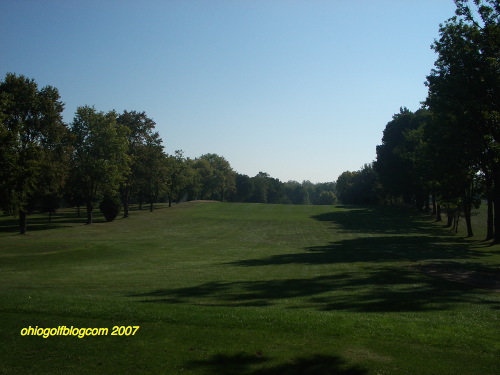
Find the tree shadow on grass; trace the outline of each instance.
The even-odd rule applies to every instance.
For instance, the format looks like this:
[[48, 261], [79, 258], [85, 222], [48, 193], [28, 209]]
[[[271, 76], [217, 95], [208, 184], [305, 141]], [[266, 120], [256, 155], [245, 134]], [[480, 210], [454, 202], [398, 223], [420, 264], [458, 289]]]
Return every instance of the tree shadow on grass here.
[[488, 251], [472, 250], [467, 243], [451, 239], [445, 239], [437, 237], [411, 235], [413, 236], [394, 236], [360, 237], [331, 242], [325, 245], [306, 247], [304, 251], [284, 254], [276, 254], [264, 258], [248, 259], [227, 263], [225, 265], [248, 267], [253, 267], [273, 265], [300, 264], [309, 265], [367, 262], [414, 261], [423, 261], [433, 259], [466, 259], [487, 256]]
[[[150, 292], [126, 295], [127, 297], [138, 298], [137, 302], [152, 303], [183, 303], [195, 305], [233, 307], [241, 306], [262, 307], [274, 305], [282, 305], [286, 308], [310, 308], [322, 311], [337, 310], [363, 312], [392, 312], [445, 310], [453, 308], [454, 304], [463, 302], [474, 303], [485, 303], [489, 298], [477, 296], [471, 286], [425, 275], [411, 268], [379, 267], [372, 269], [338, 273], [328, 276], [320, 276], [312, 278], [277, 279], [257, 281], [212, 282], [185, 288], [155, 290]], [[490, 306], [498, 309], [498, 301], [491, 297]]]
[[358, 366], [347, 364], [345, 360], [337, 356], [329, 355], [318, 355], [306, 357], [295, 358], [286, 363], [275, 365], [268, 364], [269, 359], [258, 353], [251, 355], [243, 353], [239, 353], [234, 355], [220, 354], [214, 356], [206, 360], [192, 361], [187, 366], [191, 368], [201, 368], [207, 373], [221, 375], [328, 375], [362, 375], [367, 374], [367, 370]]
[[[85, 224], [86, 220], [85, 214], [79, 217], [72, 213], [58, 213], [53, 215], [51, 220], [49, 223], [49, 215], [33, 217], [28, 216], [27, 223], [27, 233], [55, 229], [63, 229]], [[0, 222], [0, 233], [9, 233], [18, 234], [19, 230], [19, 220], [11, 216], [10, 218], [3, 218]], [[93, 216], [93, 223], [97, 224], [100, 223], [105, 223], [104, 217], [99, 212]]]
[[449, 235], [449, 232], [444, 231], [443, 228], [434, 225], [419, 212], [403, 207], [351, 207], [347, 210], [339, 210], [311, 216], [311, 218], [319, 221], [330, 222], [335, 225], [335, 228], [349, 232], [368, 234], [410, 234], [421, 233], [430, 234]]
[[414, 268], [421, 272], [434, 277], [443, 278], [447, 280], [466, 284], [489, 290], [496, 292], [500, 292], [500, 266], [496, 265], [492, 265], [475, 262], [466, 262], [446, 261], [439, 260], [419, 264]]
[[[437, 261], [466, 260], [488, 256], [487, 252], [471, 249], [469, 244], [449, 236], [430, 236], [426, 229], [412, 224], [398, 224], [403, 219], [394, 221], [398, 231], [405, 233], [413, 227], [413, 232], [407, 235], [395, 234], [384, 236], [380, 234], [370, 237], [357, 236], [319, 246], [310, 246], [299, 252], [277, 254], [262, 258], [244, 260], [223, 264], [227, 266], [256, 267], [296, 264], [303, 265], [318, 265], [364, 263], [370, 264], [357, 266], [350, 272], [331, 270], [330, 275], [307, 278], [287, 278], [266, 280], [225, 282], [216, 281], [186, 288], [164, 289], [138, 294], [131, 294], [127, 297], [140, 298], [137, 302], [160, 303], [186, 303], [196, 305], [233, 307], [238, 306], [260, 307], [280, 304], [287, 308], [310, 308], [323, 311], [336, 310], [363, 312], [389, 312], [443, 310], [451, 309], [455, 303], [466, 303], [488, 304], [491, 308], [498, 309], [499, 303], [495, 298], [478, 294], [473, 286], [448, 279], [433, 277], [411, 266], [399, 267], [399, 262], [426, 264]], [[364, 231], [364, 225], [342, 214], [336, 216], [334, 221], [350, 231]], [[361, 208], [355, 215], [367, 215], [371, 222], [380, 215]], [[385, 223], [378, 228], [372, 229], [376, 233], [389, 224]], [[353, 212], [348, 210], [345, 215]]]
[[408, 209], [394, 208], [359, 208], [342, 210], [311, 216], [314, 220], [330, 222], [334, 225], [334, 231], [343, 234], [353, 234], [350, 238], [333, 241], [323, 245], [306, 247], [303, 252], [295, 252], [287, 254], [280, 253], [264, 258], [250, 259], [227, 263], [229, 265], [246, 267], [271, 265], [300, 264], [311, 265], [362, 262], [413, 261], [421, 261], [433, 259], [463, 259], [483, 257], [492, 254], [486, 250], [471, 249], [470, 243], [451, 235], [441, 228], [434, 225], [420, 214]]

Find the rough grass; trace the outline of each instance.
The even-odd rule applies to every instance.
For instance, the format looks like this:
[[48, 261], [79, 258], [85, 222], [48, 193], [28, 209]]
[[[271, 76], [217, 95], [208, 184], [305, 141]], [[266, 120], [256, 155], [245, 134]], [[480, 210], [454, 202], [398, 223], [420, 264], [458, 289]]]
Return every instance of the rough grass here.
[[[490, 290], [425, 272], [425, 267], [439, 266], [498, 275], [500, 247], [465, 239], [442, 228], [427, 217], [404, 209], [380, 208], [210, 203], [187, 203], [170, 208], [162, 207], [154, 212], [132, 211], [131, 218], [86, 226], [76, 219], [74, 211], [61, 212], [49, 226], [46, 216], [30, 217], [29, 235], [19, 237], [11, 217], [0, 217], [0, 374], [177, 374], [497, 374], [500, 365], [499, 322], [500, 297]], [[57, 337], [21, 336], [22, 327], [55, 327], [63, 325], [81, 327], [141, 326], [135, 336]], [[474, 218], [478, 225], [483, 219], [481, 213]]]

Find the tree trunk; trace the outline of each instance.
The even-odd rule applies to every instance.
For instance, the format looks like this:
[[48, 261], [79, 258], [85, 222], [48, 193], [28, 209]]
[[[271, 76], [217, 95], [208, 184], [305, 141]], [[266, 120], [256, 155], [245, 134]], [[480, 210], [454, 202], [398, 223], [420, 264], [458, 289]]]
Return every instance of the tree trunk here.
[[464, 206], [464, 217], [466, 222], [467, 232], [467, 237], [473, 237], [473, 233], [471, 219], [471, 207], [468, 203], [465, 208]]
[[424, 191], [422, 195], [424, 196], [422, 196], [424, 203], [424, 209], [427, 214], [430, 210], [429, 200], [429, 196], [428, 192]]
[[170, 195], [168, 195], [168, 202], [170, 208], [171, 206], [172, 200]]
[[475, 180], [471, 179], [468, 185], [468, 188], [466, 188], [464, 193], [463, 200], [463, 208], [464, 216], [466, 223], [467, 233], [467, 237], [473, 237], [473, 233], [471, 220], [472, 206], [474, 190], [474, 181]]
[[413, 204], [412, 203], [412, 198], [411, 194], [410, 194], [406, 192], [402, 194], [403, 203], [407, 205]]
[[487, 232], [485, 240], [490, 240], [494, 238], [494, 204], [493, 181], [490, 173], [485, 173], [486, 187], [487, 209]]
[[[432, 197], [432, 216], [437, 215], [437, 206], [435, 194], [433, 192]], [[438, 219], [437, 221], [439, 221]]]
[[[493, 217], [494, 215], [493, 222], [494, 230], [493, 239], [493, 243], [500, 243], [500, 170], [499, 173], [492, 173], [493, 180], [492, 199], [494, 205], [493, 210]], [[495, 170], [500, 168], [495, 168], [494, 172], [498, 172]]]
[[130, 192], [130, 188], [126, 187], [122, 187], [120, 193], [121, 191], [121, 198], [124, 211], [124, 213], [123, 218], [128, 218], [129, 216], [129, 202]]
[[27, 230], [27, 215], [26, 211], [22, 210], [19, 213], [19, 233], [22, 234], [26, 234]]
[[87, 216], [86, 225], [92, 224], [93, 216], [93, 208], [94, 208], [92, 203], [91, 202], [87, 202], [86, 206], [87, 210]]
[[494, 220], [493, 218], [494, 226], [494, 230], [493, 243], [500, 243], [500, 199], [499, 194], [495, 194], [494, 201], [494, 205], [493, 209], [494, 213]]
[[460, 212], [458, 209], [455, 213], [454, 224], [454, 230], [456, 234], [458, 232], [458, 228], [460, 216]]
[[79, 219], [81, 216], [80, 205], [79, 203], [77, 206], [77, 215]]
[[440, 222], [442, 221], [441, 212], [441, 207], [439, 203], [437, 203], [436, 206], [436, 222]]
[[152, 200], [151, 199], [150, 206], [150, 212], [153, 212], [153, 207], [154, 209], [153, 205], [154, 205]]
[[455, 228], [454, 227], [455, 217], [455, 213], [448, 210], [447, 215], [447, 223], [446, 227], [450, 228], [451, 227]]
[[491, 199], [488, 199], [487, 208], [487, 233], [485, 241], [486, 240], [490, 240], [494, 238], [494, 221], [493, 212], [494, 208], [493, 207], [493, 203]]

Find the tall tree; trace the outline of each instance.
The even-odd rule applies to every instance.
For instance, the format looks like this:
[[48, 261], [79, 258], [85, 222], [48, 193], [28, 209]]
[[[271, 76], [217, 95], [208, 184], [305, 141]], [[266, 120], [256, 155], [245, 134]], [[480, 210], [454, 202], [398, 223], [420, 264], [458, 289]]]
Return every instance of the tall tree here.
[[186, 189], [189, 183], [189, 174], [185, 158], [184, 158], [182, 150], [176, 150], [174, 155], [166, 155], [167, 164], [166, 171], [167, 175], [166, 184], [166, 189], [169, 206], [170, 208], [173, 201], [180, 202], [182, 195], [186, 193]]
[[391, 196], [397, 199], [402, 198], [404, 203], [417, 205], [416, 206], [421, 209], [424, 203], [422, 184], [416, 173], [412, 155], [414, 155], [416, 145], [407, 137], [408, 133], [416, 129], [420, 126], [420, 122], [416, 120], [416, 114], [405, 108], [401, 108], [399, 113], [394, 115], [392, 120], [386, 126], [383, 133], [382, 144], [377, 146], [376, 150], [377, 154], [377, 158], [374, 164], [374, 170], [378, 173], [380, 181], [386, 192]]
[[124, 210], [124, 217], [129, 217], [129, 204], [132, 193], [138, 191], [141, 185], [144, 185], [144, 181], [140, 182], [140, 177], [144, 175], [143, 170], [151, 167], [140, 163], [146, 159], [140, 156], [140, 152], [147, 150], [144, 146], [148, 144], [153, 145], [161, 146], [162, 140], [159, 135], [159, 133], [154, 131], [156, 123], [150, 118], [148, 118], [145, 112], [129, 111], [125, 111], [117, 117], [117, 123], [124, 126], [128, 129], [127, 135], [128, 143], [127, 155], [129, 156], [130, 166], [128, 173], [124, 173], [125, 176], [120, 185], [120, 194]]
[[64, 184], [67, 171], [68, 140], [66, 127], [62, 120], [63, 104], [60, 100], [59, 92], [56, 88], [49, 86], [39, 89], [35, 80], [9, 73], [0, 84], [0, 206], [9, 211], [19, 215], [20, 234], [24, 234], [27, 230], [27, 216], [30, 204], [37, 197], [58, 193]]
[[[426, 102], [434, 117], [436, 126], [441, 128], [441, 132], [446, 138], [442, 143], [442, 147], [449, 150], [447, 165], [453, 159], [460, 167], [458, 173], [465, 175], [468, 180], [466, 185], [471, 186], [479, 169], [487, 176], [485, 180], [494, 185], [486, 188], [491, 191], [491, 196], [495, 203], [495, 226], [494, 241], [500, 241], [500, 150], [498, 146], [500, 139], [500, 7], [497, 0], [473, 0], [474, 11], [470, 6], [470, 2], [463, 0], [455, 0], [457, 14], [440, 27], [440, 39], [435, 41], [433, 48], [438, 55], [434, 68], [427, 78], [429, 90]], [[464, 203], [470, 201], [463, 198]]]
[[137, 176], [139, 186], [138, 190], [141, 197], [146, 199], [149, 204], [150, 210], [152, 212], [154, 208], [154, 203], [158, 202], [160, 195], [166, 192], [167, 188], [168, 174], [168, 163], [167, 156], [163, 151], [163, 146], [154, 139], [150, 139], [147, 143], [139, 146], [138, 154], [138, 164], [141, 168]]
[[116, 122], [117, 114], [113, 111], [106, 113], [96, 111], [94, 107], [84, 106], [78, 108], [70, 128], [74, 138], [74, 149], [72, 155], [72, 181], [80, 187], [84, 198], [87, 210], [87, 217], [86, 224], [91, 224], [93, 219], [93, 208], [105, 194], [115, 195], [128, 170], [129, 158], [127, 154], [128, 141], [127, 136], [127, 128]]

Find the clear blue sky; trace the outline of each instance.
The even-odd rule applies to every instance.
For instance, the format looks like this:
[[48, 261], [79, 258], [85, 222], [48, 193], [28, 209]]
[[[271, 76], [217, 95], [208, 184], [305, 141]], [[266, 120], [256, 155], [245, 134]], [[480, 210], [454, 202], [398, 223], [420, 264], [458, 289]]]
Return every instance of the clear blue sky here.
[[58, 88], [65, 104], [64, 120], [71, 123], [77, 106], [93, 105], [100, 111], [144, 110], [156, 123], [168, 154], [180, 148], [192, 159], [206, 153], [216, 153], [226, 158], [237, 172], [253, 176], [261, 170], [283, 181], [293, 180], [318, 182], [335, 181], [344, 170], [356, 170], [375, 159], [375, 146], [380, 143], [384, 127], [401, 106], [416, 111], [426, 96], [425, 81], [437, 56], [429, 47], [439, 35], [439, 24], [455, 14], [453, 0], [183, 0], [85, 0], [1, 0], [0, 5], [0, 75], [11, 72], [34, 78], [40, 86], [51, 85]]

